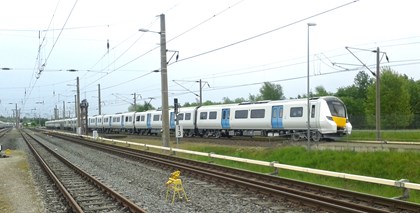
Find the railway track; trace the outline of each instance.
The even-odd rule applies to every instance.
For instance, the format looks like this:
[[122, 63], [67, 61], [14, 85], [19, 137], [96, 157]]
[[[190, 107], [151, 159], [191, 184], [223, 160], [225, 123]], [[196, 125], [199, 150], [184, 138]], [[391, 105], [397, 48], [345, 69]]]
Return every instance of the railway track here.
[[124, 147], [119, 147], [90, 141], [88, 144], [84, 139], [55, 134], [51, 135], [75, 142], [80, 143], [125, 157], [133, 158], [139, 161], [150, 163], [163, 167], [169, 167], [180, 170], [181, 172], [210, 180], [219, 184], [230, 184], [237, 185], [255, 192], [260, 192], [308, 206], [314, 209], [335, 212], [420, 212], [420, 205], [408, 202], [369, 195], [329, 187], [321, 186], [283, 178], [224, 167], [216, 165], [178, 158], [173, 156], [153, 153], [136, 150]]
[[2, 128], [4, 129], [0, 129], [0, 138], [4, 136], [5, 134], [11, 130], [11, 128]]
[[129, 200], [103, 184], [95, 178], [80, 169], [43, 144], [37, 139], [31, 135], [23, 131], [21, 131], [22, 136], [37, 159], [56, 185], [62, 195], [66, 200], [72, 212], [146, 212]]

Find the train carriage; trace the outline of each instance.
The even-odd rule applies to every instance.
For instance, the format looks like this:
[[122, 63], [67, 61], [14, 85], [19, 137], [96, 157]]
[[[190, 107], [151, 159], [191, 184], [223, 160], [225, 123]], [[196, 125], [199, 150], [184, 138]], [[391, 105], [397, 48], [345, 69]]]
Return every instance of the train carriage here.
[[[149, 134], [149, 129], [151, 128], [150, 123], [150, 116], [148, 117], [148, 114], [147, 112], [136, 112], [135, 114], [134, 127], [135, 133], [144, 135]], [[149, 122], [147, 121], [149, 120]]]
[[121, 118], [122, 120], [122, 128], [125, 132], [134, 133], [135, 124], [134, 126], [135, 120], [135, 112], [126, 112], [128, 113], [123, 113]]
[[178, 121], [179, 125], [183, 127], [183, 131], [185, 136], [191, 136], [195, 135], [196, 127], [196, 108], [198, 107], [187, 107], [185, 108], [179, 108], [178, 115]]
[[162, 112], [160, 111], [149, 111], [147, 114], [147, 124], [149, 128], [150, 126], [150, 134], [154, 134], [157, 135], [161, 133], [162, 127]]
[[95, 116], [91, 116], [93, 117], [88, 117], [88, 129], [91, 130], [96, 130], [97, 128], [97, 121]]
[[[302, 139], [307, 137], [308, 122], [308, 112], [310, 123], [310, 138], [317, 141], [323, 138], [336, 138], [347, 134], [351, 134], [352, 127], [348, 119], [346, 108], [344, 104], [339, 98], [332, 96], [326, 96], [324, 97], [314, 98], [310, 99], [310, 104], [308, 109], [307, 99], [299, 99], [283, 100], [223, 105], [217, 105], [179, 108], [177, 117], [179, 125], [183, 127], [185, 136], [227, 137], [236, 136], [254, 136], [258, 135], [267, 136], [286, 136], [290, 137], [294, 140]], [[132, 112], [90, 117], [89, 124], [89, 129], [97, 129], [104, 132], [118, 132], [123, 131], [141, 134], [160, 134], [162, 130], [162, 111], [158, 110], [151, 110], [144, 112]], [[47, 128], [68, 128], [72, 125], [76, 125], [75, 118], [50, 121], [46, 122]], [[169, 109], [169, 122], [170, 130], [175, 129], [175, 118], [174, 109]]]

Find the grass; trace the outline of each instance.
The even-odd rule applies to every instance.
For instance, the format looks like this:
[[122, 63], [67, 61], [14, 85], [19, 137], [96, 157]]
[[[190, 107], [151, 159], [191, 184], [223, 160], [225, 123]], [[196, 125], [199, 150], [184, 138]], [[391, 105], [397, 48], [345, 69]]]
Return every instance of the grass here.
[[[209, 153], [212, 152], [218, 154], [259, 160], [271, 162], [274, 161], [284, 164], [353, 174], [394, 180], [407, 179], [411, 182], [416, 183], [420, 183], [420, 153], [412, 151], [404, 152], [386, 151], [368, 152], [317, 150], [308, 151], [303, 147], [293, 146], [289, 146], [274, 148], [250, 147], [227, 146], [212, 144], [202, 144], [183, 142], [177, 146], [171, 142], [171, 146], [184, 149]], [[280, 170], [280, 176], [293, 179], [356, 191], [390, 198], [394, 197], [398, 197], [402, 195], [402, 189], [394, 187], [349, 180], [310, 174], [286, 170]], [[211, 161], [217, 164], [232, 167], [263, 173], [271, 173], [275, 170], [272, 168], [242, 163], [199, 156], [177, 153], [178, 156], [184, 157], [201, 161]], [[413, 202], [420, 203], [420, 191], [411, 190], [409, 201]], [[137, 142], [156, 145], [161, 145], [161, 141], [153, 140], [140, 140]], [[160, 152], [162, 151], [150, 150]]]
[[[405, 141], [416, 142], [420, 142], [420, 130], [382, 130], [381, 133], [381, 137], [383, 140], [392, 141]], [[376, 130], [353, 130], [351, 135], [347, 136], [342, 139], [351, 140], [376, 140]]]
[[[196, 151], [207, 152], [213, 152], [219, 154], [261, 160], [270, 162], [275, 161], [285, 164], [353, 174], [389, 179], [394, 180], [407, 179], [411, 182], [420, 183], [420, 169], [417, 168], [420, 163], [420, 153], [412, 152], [372, 152], [334, 151], [328, 150], [318, 151], [314, 150], [309, 152], [303, 147], [264, 148], [231, 147], [185, 144], [182, 148]], [[280, 170], [280, 176], [324, 185], [346, 189], [386, 197], [397, 197], [402, 195], [402, 189], [381, 185], [341, 179], [298, 172], [285, 170]], [[274, 171], [273, 168], [264, 167], [230, 161], [215, 159], [210, 159], [207, 157], [191, 156], [187, 157], [202, 161], [212, 161], [218, 164], [264, 173], [270, 173]], [[420, 203], [420, 191], [411, 190], [410, 195], [410, 201]]]

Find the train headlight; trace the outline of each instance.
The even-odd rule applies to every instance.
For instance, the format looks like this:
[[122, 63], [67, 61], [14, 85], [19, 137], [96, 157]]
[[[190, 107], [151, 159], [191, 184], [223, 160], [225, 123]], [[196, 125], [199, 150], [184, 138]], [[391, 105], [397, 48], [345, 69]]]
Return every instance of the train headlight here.
[[334, 121], [332, 117], [330, 116], [326, 116], [327, 119], [331, 121]]

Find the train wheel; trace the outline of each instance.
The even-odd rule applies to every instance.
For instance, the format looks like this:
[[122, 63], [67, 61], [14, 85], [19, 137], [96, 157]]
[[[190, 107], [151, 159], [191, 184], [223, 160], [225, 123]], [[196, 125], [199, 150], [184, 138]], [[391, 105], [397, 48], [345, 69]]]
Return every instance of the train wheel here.
[[319, 142], [322, 138], [322, 136], [320, 132], [316, 131], [312, 136], [312, 140], [316, 142]]
[[216, 138], [220, 138], [221, 136], [221, 135], [220, 131], [216, 131], [214, 135], [216, 135], [214, 137]]
[[299, 141], [300, 137], [300, 134], [298, 133], [292, 133], [291, 138], [293, 141]]

